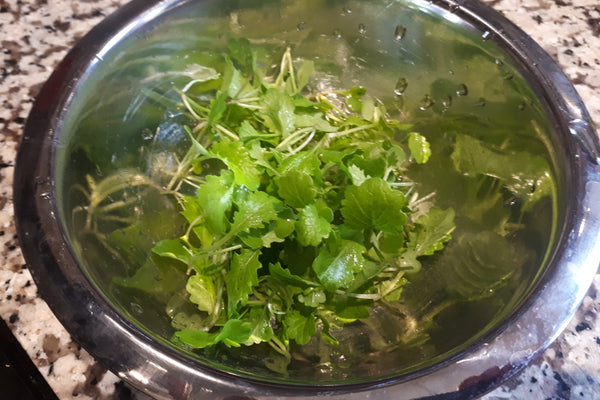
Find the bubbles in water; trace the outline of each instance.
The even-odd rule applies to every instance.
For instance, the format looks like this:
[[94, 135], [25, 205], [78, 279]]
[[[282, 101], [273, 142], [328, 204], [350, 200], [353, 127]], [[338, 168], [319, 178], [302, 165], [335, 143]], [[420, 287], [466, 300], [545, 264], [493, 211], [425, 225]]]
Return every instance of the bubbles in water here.
[[460, 84], [456, 92], [457, 96], [467, 96], [468, 94], [468, 87], [464, 84]]
[[346, 14], [351, 14], [352, 12], [352, 11], [349, 7], [345, 6], [343, 8], [343, 13]]
[[435, 100], [428, 94], [424, 96], [424, 98], [420, 101], [419, 105], [419, 109], [424, 111], [430, 108], [435, 104]]
[[408, 85], [407, 79], [403, 77], [400, 77], [397, 82], [395, 87], [394, 92], [396, 95], [401, 96], [404, 92], [406, 89]]
[[338, 39], [342, 38], [342, 30], [338, 28], [337, 28], [333, 30], [333, 36]]
[[359, 33], [363, 35], [366, 34], [367, 30], [366, 32], [366, 26], [362, 23], [360, 23], [358, 27]]
[[457, 12], [460, 8], [460, 6], [456, 4], [452, 4], [449, 8], [449, 11], [452, 13]]
[[490, 39], [491, 37], [491, 33], [489, 31], [485, 31], [482, 35], [482, 37], [481, 35], [483, 41], [486, 41]]
[[395, 40], [399, 41], [403, 39], [405, 37], [407, 28], [405, 26], [401, 25], [397, 25], [394, 32], [394, 36]]

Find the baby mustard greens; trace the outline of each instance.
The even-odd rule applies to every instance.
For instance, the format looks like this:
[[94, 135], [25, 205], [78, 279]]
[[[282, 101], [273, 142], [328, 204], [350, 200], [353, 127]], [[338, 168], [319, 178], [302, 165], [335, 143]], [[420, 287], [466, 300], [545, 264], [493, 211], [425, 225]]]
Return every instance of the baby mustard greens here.
[[[153, 253], [186, 264], [188, 273], [186, 288], [190, 301], [198, 307], [196, 315], [178, 316], [174, 340], [198, 349], [222, 343], [227, 346], [251, 345], [266, 342], [289, 359], [291, 341], [303, 346], [318, 332], [330, 343], [336, 343], [334, 328], [369, 316], [369, 307], [378, 302], [397, 301], [407, 280], [404, 274], [420, 270], [418, 258], [442, 249], [454, 228], [452, 209], [413, 210], [406, 194], [415, 186], [403, 177], [403, 170], [410, 162], [425, 163], [431, 154], [427, 140], [396, 120], [387, 119], [384, 106], [368, 96], [361, 86], [344, 91], [305, 92], [314, 68], [309, 60], [296, 69], [289, 49], [284, 53], [277, 76], [271, 77], [258, 67], [247, 40], [231, 40], [222, 72], [203, 66], [204, 73], [185, 87], [181, 95], [186, 108], [197, 122], [187, 128], [191, 145], [165, 190], [175, 196], [189, 227], [181, 237], [159, 241], [153, 248]], [[221, 80], [218, 91], [201, 92], [200, 87]]]

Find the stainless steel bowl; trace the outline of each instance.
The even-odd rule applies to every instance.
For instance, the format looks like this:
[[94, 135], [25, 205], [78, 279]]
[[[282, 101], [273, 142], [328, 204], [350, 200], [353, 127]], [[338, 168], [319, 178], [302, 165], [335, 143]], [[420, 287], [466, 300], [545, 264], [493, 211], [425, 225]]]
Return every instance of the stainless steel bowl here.
[[[237, 21], [237, 1], [134, 0], [112, 15], [83, 38], [63, 60], [43, 88], [30, 115], [18, 154], [15, 181], [15, 204], [18, 230], [23, 250], [41, 294], [73, 337], [101, 362], [137, 388], [157, 398], [191, 399], [300, 398], [319, 396], [352, 399], [378, 399], [473, 398], [499, 385], [537, 357], [561, 332], [581, 302], [597, 270], [600, 259], [600, 187], [599, 144], [585, 107], [561, 70], [542, 49], [514, 25], [488, 7], [475, 1], [349, 2], [313, 2], [315, 16], [325, 20], [331, 17], [331, 31], [321, 34], [321, 40], [337, 40], [342, 34], [335, 21], [360, 15], [360, 9], [375, 7], [377, 18], [360, 20], [373, 29], [371, 39], [382, 42], [404, 40], [394, 27], [420, 30], [422, 42], [405, 40], [395, 58], [405, 72], [428, 82], [437, 64], [461, 68], [461, 58], [440, 58], [427, 44], [428, 29], [451, 29], [466, 35], [490, 59], [516, 79], [528, 83], [526, 105], [539, 109], [551, 134], [545, 138], [558, 184], [556, 222], [540, 267], [523, 282], [524, 291], [510, 299], [498, 317], [487, 320], [458, 345], [453, 345], [428, 360], [416, 360], [410, 365], [372, 374], [357, 372], [346, 380], [320, 380], [313, 376], [293, 379], [279, 378], [226, 365], [180, 350], [168, 341], [169, 334], [160, 321], [162, 317], [154, 313], [136, 314], [136, 307], [125, 303], [107, 289], [111, 274], [91, 265], [105, 257], [92, 247], [86, 255], [72, 244], [73, 233], [68, 221], [70, 208], [65, 174], [79, 168], [70, 149], [78, 131], [90, 128], [95, 134], [90, 145], [106, 149], [100, 156], [109, 169], [113, 160], [139, 150], [139, 143], [132, 139], [150, 120], [135, 117], [146, 97], [140, 85], [130, 81], [130, 66], [141, 59], [147, 68], [163, 68], [165, 59], [177, 68], [185, 63], [185, 53], [205, 39], [191, 31], [197, 18], [207, 24], [213, 16], [231, 18], [232, 29], [250, 29], [261, 20]], [[257, 1], [242, 4], [266, 13], [279, 13], [281, 25], [274, 26], [268, 40], [280, 43], [294, 40], [307, 21], [289, 19], [276, 1]], [[339, 52], [330, 55], [358, 68], [362, 62], [348, 57], [359, 38], [355, 32], [339, 42]], [[419, 62], [431, 65], [420, 71]], [[115, 146], [114, 138], [127, 138]]]

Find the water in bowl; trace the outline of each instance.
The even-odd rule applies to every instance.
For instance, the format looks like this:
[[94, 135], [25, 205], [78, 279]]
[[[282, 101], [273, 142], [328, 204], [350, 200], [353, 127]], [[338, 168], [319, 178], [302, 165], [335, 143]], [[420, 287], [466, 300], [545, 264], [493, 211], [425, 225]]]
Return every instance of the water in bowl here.
[[[151, 249], [160, 240], [180, 236], [187, 227], [173, 198], [160, 193], [172, 177], [169, 172], [191, 145], [185, 127], [195, 122], [181, 101], [181, 92], [201, 67], [221, 64], [229, 39], [248, 39], [257, 55], [257, 62], [267, 71], [277, 71], [284, 50], [291, 47], [295, 63], [312, 60], [316, 70], [308, 86], [309, 92], [344, 89], [360, 85], [395, 119], [428, 138], [433, 153], [427, 164], [411, 166], [404, 172], [419, 185], [415, 190], [425, 203], [456, 210], [455, 229], [444, 250], [423, 259], [420, 272], [406, 275], [408, 281], [398, 300], [371, 307], [369, 319], [347, 322], [342, 330], [331, 329], [340, 343], [335, 346], [318, 334], [305, 346], [291, 344], [292, 358], [287, 360], [266, 344], [233, 348], [220, 345], [197, 351], [182, 347], [181, 351], [209, 365], [247, 376], [309, 384], [345, 383], [387, 378], [416, 370], [457, 354], [475, 341], [484, 339], [526, 296], [542, 272], [553, 242], [558, 204], [549, 121], [542, 104], [529, 86], [523, 70], [485, 36], [460, 21], [455, 10], [444, 11], [424, 2], [322, 1], [284, 2], [209, 2], [170, 11], [160, 23], [111, 49], [91, 69], [95, 73], [82, 83], [65, 121], [56, 168], [62, 218], [76, 252], [92, 282], [139, 329], [167, 346], [178, 347], [170, 340], [181, 324], [181, 315], [201, 314], [185, 294], [186, 271], [161, 260], [143, 274], [138, 274], [152, 256]], [[214, 87], [196, 95], [210, 97]], [[203, 166], [219, 171], [219, 163]]]

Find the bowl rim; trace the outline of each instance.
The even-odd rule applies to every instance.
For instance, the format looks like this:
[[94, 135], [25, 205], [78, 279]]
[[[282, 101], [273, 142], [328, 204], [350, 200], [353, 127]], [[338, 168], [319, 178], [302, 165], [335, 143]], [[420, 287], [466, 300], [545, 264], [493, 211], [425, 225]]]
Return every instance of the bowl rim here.
[[[407, 1], [433, 7], [439, 12], [450, 12], [472, 25], [485, 39], [496, 42], [530, 77], [536, 77], [534, 91], [542, 94], [548, 110], [556, 118], [557, 132], [568, 156], [564, 161], [569, 175], [565, 181], [573, 201], [568, 203], [557, 246], [545, 272], [516, 310], [500, 324], [460, 351], [437, 364], [398, 376], [364, 383], [319, 385], [315, 386], [263, 381], [252, 377], [230, 374], [205, 365], [153, 340], [112, 306], [79, 267], [62, 226], [56, 219], [53, 137], [60, 133], [64, 114], [77, 88], [90, 72], [95, 61], [118, 43], [123, 35], [153, 21], [160, 15], [195, 0], [133, 0], [109, 16], [79, 41], [62, 61], [41, 90], [28, 119], [18, 152], [14, 180], [14, 204], [17, 229], [22, 249], [40, 293], [72, 336], [96, 358], [133, 385], [160, 398], [187, 398], [196, 393], [212, 393], [219, 398], [244, 394], [250, 396], [281, 396], [287, 398], [323, 395], [362, 399], [361, 391], [370, 390], [374, 395], [410, 398], [418, 398], [459, 392], [462, 398], [469, 398], [490, 390], [516, 373], [537, 356], [561, 333], [583, 299], [597, 270], [600, 258], [600, 146], [590, 117], [571, 83], [551, 57], [520, 29], [491, 8], [474, 0]], [[552, 324], [542, 323], [535, 317], [545, 311], [557, 317]], [[120, 344], [109, 349], [102, 340], [116, 335]], [[520, 339], [519, 329], [536, 328], [537, 333]], [[559, 308], [548, 304], [551, 299], [556, 300], [556, 292], [562, 294]]]

